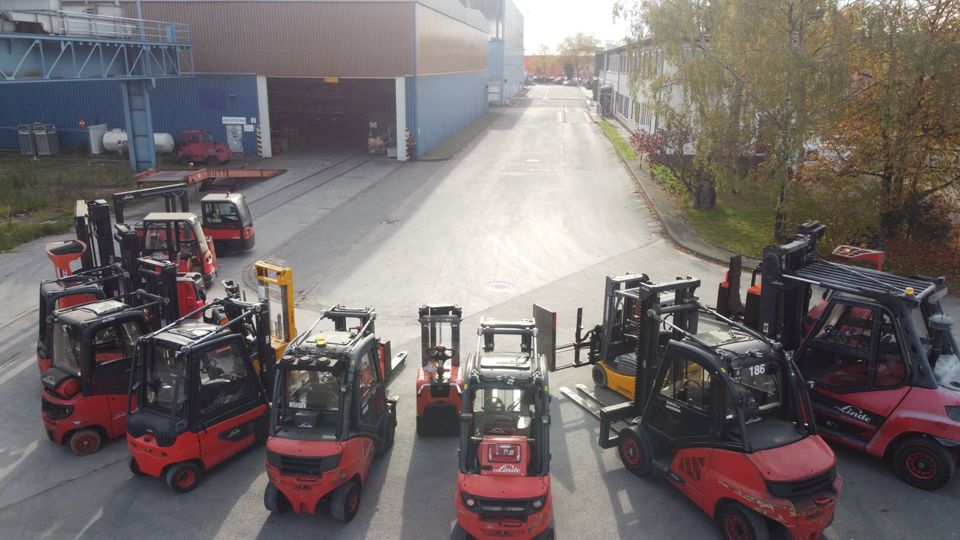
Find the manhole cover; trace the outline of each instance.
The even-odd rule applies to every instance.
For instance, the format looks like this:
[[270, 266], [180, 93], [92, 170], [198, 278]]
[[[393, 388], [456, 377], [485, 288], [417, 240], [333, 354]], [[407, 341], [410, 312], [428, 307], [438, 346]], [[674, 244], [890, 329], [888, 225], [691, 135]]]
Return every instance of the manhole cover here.
[[486, 288], [493, 291], [507, 291], [512, 289], [516, 286], [512, 283], [507, 281], [493, 281], [486, 284]]

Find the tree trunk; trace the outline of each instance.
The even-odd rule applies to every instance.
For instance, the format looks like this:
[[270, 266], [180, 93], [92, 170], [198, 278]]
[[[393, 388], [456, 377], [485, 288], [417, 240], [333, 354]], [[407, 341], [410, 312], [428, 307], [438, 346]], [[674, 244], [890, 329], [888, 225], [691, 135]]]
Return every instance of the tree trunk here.
[[775, 223], [775, 238], [778, 243], [784, 243], [786, 240], [785, 220], [786, 222], [785, 210], [786, 194], [788, 185], [793, 175], [793, 166], [788, 166], [783, 177], [781, 179], [777, 201]]
[[701, 181], [697, 186], [695, 191], [693, 194], [693, 208], [697, 210], [710, 210], [716, 207], [716, 191], [715, 187], [712, 183], [705, 181]]

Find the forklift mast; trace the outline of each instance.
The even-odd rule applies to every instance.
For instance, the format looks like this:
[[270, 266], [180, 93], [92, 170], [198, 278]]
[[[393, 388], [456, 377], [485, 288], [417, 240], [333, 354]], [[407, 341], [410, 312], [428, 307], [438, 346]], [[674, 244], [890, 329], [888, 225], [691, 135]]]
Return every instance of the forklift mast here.
[[88, 249], [81, 258], [82, 268], [88, 270], [110, 264], [115, 254], [112, 232], [109, 206], [105, 200], [98, 199], [90, 201], [77, 200], [75, 208], [75, 228], [77, 239], [87, 245]]
[[[295, 321], [294, 292], [293, 285], [293, 269], [288, 267], [282, 267], [258, 260], [254, 265], [259, 299], [266, 302], [267, 308], [267, 317], [270, 323], [270, 338], [278, 360], [282, 357], [287, 347], [297, 336]], [[270, 303], [277, 299], [280, 304], [280, 310], [277, 314], [271, 312]], [[277, 292], [272, 292], [275, 287]]]
[[634, 288], [617, 292], [625, 298], [631, 298], [633, 310], [624, 332], [634, 335], [637, 340], [637, 376], [635, 377], [634, 402], [636, 410], [640, 411], [645, 404], [649, 392], [655, 381], [660, 364], [661, 340], [661, 323], [666, 316], [672, 316], [673, 322], [669, 335], [671, 339], [682, 340], [686, 333], [697, 334], [699, 318], [699, 301], [694, 292], [700, 285], [700, 280], [687, 277], [663, 283], [653, 283], [648, 280], [641, 282]]
[[[419, 319], [421, 326], [421, 349], [422, 363], [427, 361], [427, 350], [447, 340], [448, 348], [452, 349], [454, 354], [450, 359], [451, 365], [456, 366], [460, 365], [461, 354], [460, 347], [460, 334], [459, 327], [462, 316], [462, 307], [455, 305], [441, 305], [430, 304], [419, 307]], [[440, 335], [441, 326], [449, 324], [452, 335], [448, 336]]]
[[163, 197], [165, 202], [165, 212], [189, 212], [189, 192], [187, 184], [173, 184], [128, 191], [113, 194], [114, 212], [117, 224], [124, 223], [124, 208], [127, 203], [138, 200], [157, 197]]
[[808, 311], [811, 291], [810, 284], [798, 280], [786, 279], [785, 275], [798, 271], [812, 263], [816, 258], [816, 245], [824, 233], [826, 227], [817, 221], [808, 221], [798, 226], [798, 233], [790, 243], [779, 246], [768, 246], [764, 248], [761, 261], [761, 292], [759, 314], [759, 330], [766, 336], [782, 343], [789, 350], [795, 349], [800, 342], [804, 317]]

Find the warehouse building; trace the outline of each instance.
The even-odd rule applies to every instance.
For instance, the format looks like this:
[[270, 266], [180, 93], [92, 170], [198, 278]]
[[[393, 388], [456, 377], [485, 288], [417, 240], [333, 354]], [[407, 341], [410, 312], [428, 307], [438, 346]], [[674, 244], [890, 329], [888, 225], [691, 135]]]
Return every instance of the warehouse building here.
[[522, 91], [526, 75], [524, 63], [524, 17], [512, 0], [462, 0], [463, 4], [470, 8], [479, 10], [487, 19], [489, 27], [488, 60], [489, 58], [488, 97], [490, 104], [503, 105]]
[[[467, 8], [458, 0], [142, 0], [143, 18], [190, 24], [197, 76], [158, 81], [151, 94], [154, 130], [176, 134], [185, 129], [209, 129], [217, 140], [226, 141], [236, 153], [271, 155], [276, 151], [368, 150], [370, 135], [382, 141], [385, 153], [406, 160], [408, 137], [412, 156], [418, 157], [487, 112], [489, 22], [478, 10]], [[113, 82], [66, 82], [57, 84], [20, 84], [0, 86], [0, 127], [38, 121], [57, 124], [64, 146], [83, 140], [86, 134], [78, 126], [105, 123], [110, 127], [123, 127], [119, 88]], [[16, 134], [6, 130], [0, 133], [0, 147], [16, 147]], [[126, 16], [134, 16], [134, 2], [120, 0]]]

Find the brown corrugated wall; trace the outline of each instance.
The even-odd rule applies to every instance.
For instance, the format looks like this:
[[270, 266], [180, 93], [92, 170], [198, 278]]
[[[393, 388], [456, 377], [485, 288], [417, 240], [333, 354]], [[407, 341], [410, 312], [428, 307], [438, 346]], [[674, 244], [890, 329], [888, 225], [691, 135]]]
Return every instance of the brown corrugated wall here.
[[451, 18], [425, 6], [418, 4], [416, 9], [417, 29], [417, 74], [431, 74], [487, 70], [488, 33]]
[[[144, 19], [189, 23], [193, 37], [196, 71], [208, 73], [254, 73], [269, 76], [395, 77], [413, 75], [414, 3], [400, 2], [217, 2], [213, 1], [175, 2], [142, 2]], [[133, 5], [125, 4], [125, 9], [131, 13]], [[482, 47], [485, 62], [485, 37]]]

